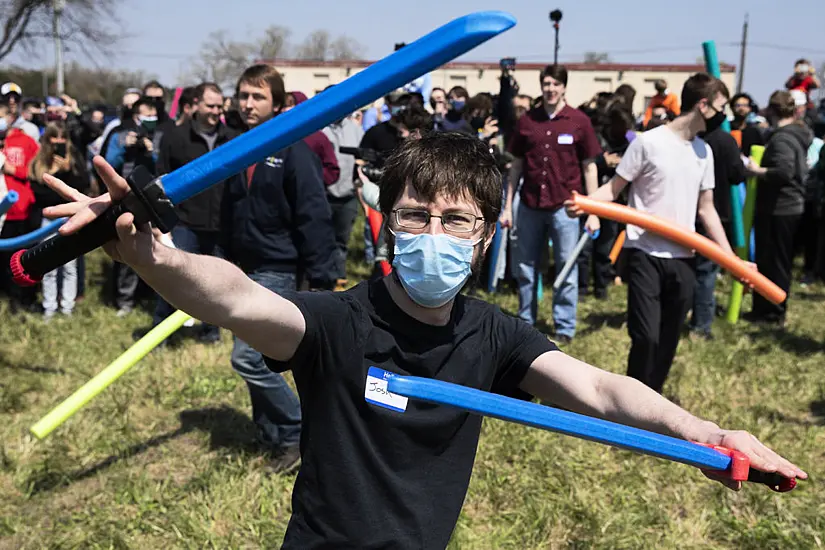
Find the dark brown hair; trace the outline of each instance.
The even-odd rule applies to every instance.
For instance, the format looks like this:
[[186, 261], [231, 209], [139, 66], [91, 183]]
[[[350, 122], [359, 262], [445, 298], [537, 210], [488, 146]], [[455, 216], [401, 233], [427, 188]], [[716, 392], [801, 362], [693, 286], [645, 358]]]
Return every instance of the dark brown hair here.
[[159, 88], [165, 96], [166, 92], [165, 87], [156, 80], [151, 80], [143, 85], [142, 92], [144, 96], [147, 90], [151, 88]]
[[407, 184], [411, 185], [422, 200], [432, 202], [438, 195], [452, 199], [466, 198], [474, 202], [480, 209], [485, 220], [485, 235], [489, 235], [499, 218], [502, 200], [502, 176], [489, 149], [476, 137], [454, 132], [435, 132], [426, 134], [420, 139], [408, 139], [387, 159], [381, 180], [380, 209], [385, 218], [389, 220], [395, 205], [403, 194]]
[[236, 86], [236, 96], [239, 95], [240, 84], [245, 83], [260, 87], [269, 87], [272, 97], [273, 107], [278, 108], [285, 106], [286, 94], [283, 79], [280, 74], [274, 67], [264, 64], [256, 64], [246, 69], [240, 77]]
[[730, 99], [730, 94], [726, 85], [720, 80], [706, 73], [697, 73], [690, 77], [685, 83], [682, 89], [681, 96], [681, 110], [684, 115], [690, 112], [701, 100], [705, 99], [712, 101], [720, 93], [726, 98]]
[[795, 101], [790, 92], [784, 90], [780, 90], [774, 92], [770, 97], [768, 107], [779, 119], [790, 118], [794, 116], [796, 109]]
[[548, 76], [560, 82], [566, 87], [568, 80], [568, 73], [566, 68], [562, 65], [555, 64], [553, 65], [548, 65], [540, 72], [540, 83], [543, 83], [544, 79]]
[[197, 100], [202, 96], [202, 94], [198, 95], [196, 92], [196, 87], [190, 87], [192, 86], [183, 88], [178, 103], [179, 107], [190, 106], [194, 105]]
[[204, 94], [206, 90], [210, 90], [213, 92], [223, 96], [223, 93], [220, 87], [214, 82], [203, 82], [199, 84], [194, 88], [195, 99], [199, 101], [203, 99]]

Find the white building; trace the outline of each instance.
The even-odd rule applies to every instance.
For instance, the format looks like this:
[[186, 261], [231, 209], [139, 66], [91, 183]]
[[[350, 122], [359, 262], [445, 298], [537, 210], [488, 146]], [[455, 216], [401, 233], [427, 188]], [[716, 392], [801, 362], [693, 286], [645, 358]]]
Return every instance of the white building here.
[[[634, 87], [637, 93], [633, 109], [635, 113], [641, 113], [654, 93], [653, 81], [664, 78], [671, 90], [678, 95], [685, 80], [694, 73], [704, 71], [703, 65], [631, 64], [610, 63], [594, 64], [572, 63], [565, 65], [568, 70], [567, 101], [572, 105], [577, 106], [593, 97], [598, 92], [615, 90], [620, 84], [628, 84]], [[328, 86], [342, 81], [373, 63], [372, 61], [329, 61], [325, 62], [290, 60], [266, 61], [275, 67], [284, 75], [287, 91], [302, 91], [310, 97]], [[453, 62], [431, 72], [433, 86], [448, 90], [454, 86], [463, 86], [472, 95], [481, 92], [498, 93], [500, 71], [498, 63], [474, 62]], [[544, 64], [529, 63], [517, 65], [513, 74], [518, 82], [521, 93], [536, 97], [541, 94], [539, 76]], [[722, 65], [722, 79], [730, 89], [734, 89], [735, 67], [731, 65]]]

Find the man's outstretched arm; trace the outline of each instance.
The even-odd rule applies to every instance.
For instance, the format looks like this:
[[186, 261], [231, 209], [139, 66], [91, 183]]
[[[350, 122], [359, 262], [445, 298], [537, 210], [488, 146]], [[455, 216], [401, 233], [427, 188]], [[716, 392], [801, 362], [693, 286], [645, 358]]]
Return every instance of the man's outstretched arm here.
[[[805, 472], [764, 445], [754, 436], [744, 431], [723, 429], [712, 422], [698, 418], [635, 379], [602, 370], [557, 351], [550, 351], [535, 359], [520, 385], [521, 389], [539, 398], [576, 412], [655, 432], [678, 437], [695, 442], [718, 445], [737, 450], [747, 455], [755, 469], [768, 472], [777, 472], [785, 477], [807, 479]], [[739, 488], [739, 482], [719, 479], [731, 488]]]

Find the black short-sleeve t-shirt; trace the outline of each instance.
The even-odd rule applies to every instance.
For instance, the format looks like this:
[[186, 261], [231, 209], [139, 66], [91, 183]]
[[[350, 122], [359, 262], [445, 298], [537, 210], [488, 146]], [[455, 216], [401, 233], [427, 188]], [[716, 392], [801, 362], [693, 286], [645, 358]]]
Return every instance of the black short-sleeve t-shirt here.
[[272, 371], [292, 370], [300, 396], [303, 419], [301, 446], [302, 462], [292, 495], [293, 512], [282, 548], [309, 549], [332, 548], [444, 548], [449, 541], [467, 491], [481, 427], [481, 417], [457, 409], [409, 400], [404, 413], [371, 404], [364, 399], [368, 368], [372, 366], [397, 374], [432, 378], [505, 395], [525, 397], [518, 387], [531, 363], [543, 353], [557, 349], [543, 334], [485, 302], [461, 296], [456, 299], [449, 323], [443, 327], [424, 324], [405, 314], [393, 301], [383, 279], [358, 285], [347, 292], [283, 293], [299, 307], [306, 320], [306, 333], [294, 357], [287, 363], [266, 359]]

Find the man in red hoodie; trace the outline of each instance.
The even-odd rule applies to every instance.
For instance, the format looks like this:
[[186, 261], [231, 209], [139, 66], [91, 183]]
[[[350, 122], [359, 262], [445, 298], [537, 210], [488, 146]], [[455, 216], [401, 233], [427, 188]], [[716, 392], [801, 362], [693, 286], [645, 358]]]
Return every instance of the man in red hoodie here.
[[[18, 193], [19, 199], [9, 210], [6, 215], [6, 220], [0, 233], [0, 238], [11, 238], [25, 234], [39, 227], [39, 220], [33, 220], [32, 212], [35, 199], [28, 178], [28, 169], [39, 148], [39, 144], [22, 130], [14, 126], [19, 114], [19, 107], [10, 105], [7, 113], [0, 125], [7, 127], [3, 152], [5, 159], [2, 168], [7, 189]], [[8, 292], [12, 300], [12, 306], [15, 310], [19, 305], [25, 308], [36, 306], [36, 288], [20, 288], [12, 282], [9, 264], [11, 252], [0, 252], [1, 272], [0, 288]]]
[[[325, 186], [329, 186], [337, 182], [340, 176], [340, 170], [332, 144], [322, 131], [317, 131], [308, 136], [303, 140], [309, 147], [321, 160], [323, 172], [323, 179]], [[286, 104], [281, 112], [285, 112], [307, 100], [307, 96], [299, 90], [287, 93]]]

